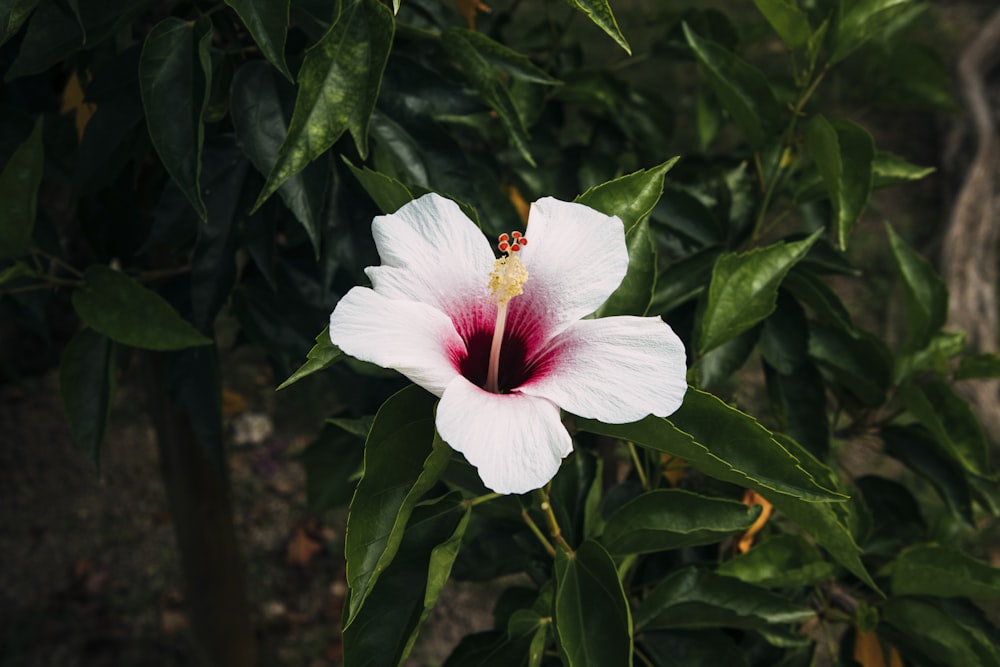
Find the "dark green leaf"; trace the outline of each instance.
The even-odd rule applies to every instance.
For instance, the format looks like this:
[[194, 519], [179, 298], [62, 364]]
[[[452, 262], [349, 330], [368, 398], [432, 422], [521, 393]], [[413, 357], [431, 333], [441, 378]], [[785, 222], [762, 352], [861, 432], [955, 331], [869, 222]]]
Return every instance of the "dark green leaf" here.
[[789, 48], [796, 49], [805, 45], [812, 33], [806, 14], [798, 8], [794, 0], [754, 0], [757, 7]]
[[73, 292], [72, 303], [79, 317], [90, 327], [117, 342], [134, 347], [153, 350], [174, 350], [211, 344], [211, 339], [205, 337], [179, 315], [176, 310], [159, 295], [136, 282], [124, 274], [103, 265], [93, 265], [85, 272], [85, 286]]
[[[344, 157], [346, 164], [381, 211], [386, 214], [394, 213], [405, 204], [415, 198], [414, 193], [405, 185], [393, 178], [364, 166], [357, 168]], [[418, 195], [424, 193], [419, 191]]]
[[842, 495], [819, 485], [813, 477], [800, 466], [800, 462], [772, 438], [772, 434], [751, 417], [729, 406], [713, 395], [689, 387], [682, 406], [669, 420], [652, 416], [630, 424], [605, 424], [592, 420], [576, 419], [577, 426], [583, 430], [627, 440], [651, 449], [684, 459], [706, 475], [744, 487], [752, 488], [772, 499], [781, 495], [813, 501], [843, 500]]
[[0, 173], [0, 259], [13, 258], [26, 254], [32, 245], [32, 233], [36, 217], [38, 192], [44, 169], [43, 124], [40, 116], [26, 141], [17, 148]]
[[724, 382], [744, 365], [756, 347], [760, 337], [760, 327], [755, 327], [714, 348], [699, 358], [693, 368], [697, 372], [698, 386], [709, 389]]
[[683, 631], [644, 631], [637, 637], [643, 653], [652, 659], [654, 665], [665, 667], [748, 667], [747, 658], [731, 637], [721, 630], [685, 630]]
[[[328, 420], [319, 436], [301, 455], [301, 461], [306, 473], [306, 495], [309, 508], [313, 511], [318, 512], [345, 505], [350, 501], [356, 486], [354, 475], [360, 473], [363, 460], [363, 444], [372, 421], [372, 416], [346, 424], [340, 423], [348, 420]], [[365, 431], [359, 435], [353, 432], [355, 424]]]
[[834, 380], [865, 404], [875, 406], [884, 402], [887, 390], [892, 378], [892, 355], [881, 340], [867, 333], [852, 334], [810, 321], [809, 354]]
[[234, 9], [240, 17], [263, 54], [274, 67], [278, 69], [287, 80], [293, 80], [285, 62], [284, 49], [289, 20], [289, 0], [226, 0], [226, 4]]
[[629, 265], [623, 281], [596, 313], [598, 317], [621, 315], [645, 316], [648, 311], [655, 287], [656, 277], [656, 252], [650, 236], [648, 220], [643, 220], [634, 226], [626, 235], [626, 241], [629, 257]]
[[735, 577], [745, 582], [768, 588], [798, 588], [812, 586], [832, 578], [835, 572], [835, 566], [831, 563], [823, 560], [814, 546], [799, 535], [786, 534], [772, 537], [755, 545], [748, 552], [723, 563], [717, 570], [719, 574]]
[[31, 13], [40, 2], [40, 0], [2, 0], [0, 3], [0, 46], [7, 42], [12, 36], [18, 32]]
[[[291, 98], [293, 87], [275, 76], [272, 68], [260, 61], [252, 61], [242, 66], [234, 76], [231, 91], [230, 107], [232, 120], [240, 145], [256, 169], [262, 174], [267, 174], [274, 166], [288, 126], [288, 117], [282, 101]], [[288, 178], [277, 190], [283, 203], [290, 209], [306, 231], [315, 251], [320, 252], [320, 230], [323, 224], [323, 208], [327, 184], [326, 166], [322, 163], [313, 163]]]
[[951, 457], [942, 453], [930, 432], [916, 425], [899, 426], [890, 424], [882, 429], [881, 434], [886, 445], [886, 452], [903, 462], [909, 468], [931, 482], [954, 515], [971, 526], [973, 522], [970, 490], [963, 467]]
[[805, 124], [805, 136], [809, 152], [818, 168], [828, 196], [834, 208], [833, 216], [840, 248], [845, 250], [849, 235], [865, 209], [872, 189], [872, 164], [875, 153], [873, 138], [865, 129], [853, 123], [841, 120], [832, 123], [818, 113]]
[[622, 48], [631, 56], [631, 48], [620, 29], [607, 0], [567, 0], [569, 4], [589, 17], [591, 21], [605, 32]]
[[837, 294], [823, 282], [822, 278], [811, 271], [807, 271], [801, 265], [788, 274], [782, 284], [802, 303], [810, 308], [821, 320], [830, 325], [834, 325], [845, 332], [852, 333], [856, 331], [850, 315]]
[[599, 543], [588, 539], [572, 555], [560, 550], [556, 553], [555, 574], [554, 626], [563, 662], [567, 667], [625, 665], [631, 662], [633, 645], [631, 612], [613, 560]]
[[276, 392], [283, 389], [307, 376], [327, 368], [340, 360], [343, 355], [339, 348], [331, 342], [328, 328], [324, 328], [316, 337], [316, 343], [307, 354], [306, 361], [289, 377], [277, 387]]
[[688, 43], [698, 60], [706, 79], [720, 102], [743, 132], [748, 143], [755, 148], [761, 148], [778, 127], [781, 111], [768, 82], [763, 73], [721, 45], [698, 36], [685, 22], [683, 26]]
[[791, 243], [778, 242], [765, 248], [758, 248], [742, 254], [726, 254], [721, 256], [714, 267], [706, 305], [701, 322], [698, 350], [702, 354], [747, 330], [768, 316], [774, 310], [779, 287], [786, 274], [806, 253], [822, 232], [821, 229], [804, 240]]
[[913, 351], [924, 348], [945, 323], [948, 312], [948, 289], [929, 262], [904, 241], [887, 222], [886, 227], [896, 267], [903, 282], [907, 319], [905, 349]]
[[345, 131], [350, 131], [359, 152], [364, 157], [367, 153], [368, 122], [381, 86], [381, 80], [393, 39], [395, 24], [391, 11], [377, 0], [342, 0], [338, 18], [318, 42], [308, 50], [298, 76], [298, 94], [288, 131], [278, 151], [277, 157], [254, 207], [258, 207], [286, 181], [330, 148]]
[[739, 502], [704, 496], [678, 489], [662, 489], [644, 493], [619, 508], [608, 520], [601, 540], [611, 554], [617, 556], [638, 553], [646, 553], [715, 543], [749, 528], [760, 514], [760, 506], [748, 506]]
[[0, 270], [0, 287], [6, 283], [14, 280], [20, 277], [35, 275], [35, 270], [22, 261], [19, 260]]
[[399, 548], [399, 555], [384, 571], [373, 591], [368, 595], [364, 606], [343, 632], [344, 663], [361, 667], [385, 667], [403, 664], [416, 638], [422, 624], [433, 608], [449, 575], [467, 525], [470, 513], [454, 493], [432, 504], [415, 507]]
[[935, 602], [916, 598], [893, 597], [881, 609], [882, 620], [898, 632], [902, 640], [893, 642], [902, 650], [909, 660], [932, 661], [934, 665], [994, 667], [1000, 664], [1000, 655], [996, 645], [980, 632], [963, 624]]
[[982, 353], [984, 354], [972, 355], [963, 357], [958, 368], [955, 372], [955, 380], [961, 380], [977, 378], [991, 378], [1000, 377], [1000, 355], [993, 353]]
[[706, 248], [673, 263], [661, 273], [657, 281], [653, 299], [648, 312], [656, 314], [666, 314], [688, 301], [698, 296], [704, 289], [709, 280], [713, 269], [720, 255], [719, 248]]
[[526, 56], [490, 38], [481, 32], [452, 28], [456, 32], [474, 48], [493, 67], [509, 74], [515, 79], [547, 85], [559, 84], [560, 82], [538, 67]]
[[919, 386], [908, 385], [901, 388], [900, 395], [909, 412], [930, 431], [944, 452], [959, 462], [971, 473], [988, 478], [994, 477], [989, 462], [989, 446], [983, 429], [968, 404], [943, 382], [934, 382]]
[[781, 373], [790, 374], [806, 359], [808, 348], [808, 329], [805, 314], [800, 304], [786, 293], [782, 292], [778, 295], [775, 310], [764, 321], [761, 333], [760, 347], [764, 360]]
[[635, 172], [591, 188], [573, 200], [609, 215], [617, 215], [623, 222], [627, 234], [633, 227], [649, 215], [662, 196], [665, 176], [680, 158], [674, 157], [658, 166], [650, 169]]
[[449, 448], [434, 434], [433, 411], [436, 399], [421, 388], [413, 385], [395, 394], [379, 409], [365, 443], [364, 472], [351, 503], [346, 534], [347, 579], [351, 590], [344, 626], [345, 630], [353, 623], [379, 577], [396, 556], [410, 515], [420, 498], [435, 482], [447, 464], [450, 454]]
[[842, 4], [842, 13], [835, 25], [832, 37], [832, 53], [828, 64], [832, 65], [845, 58], [858, 48], [867, 42], [878, 37], [894, 20], [911, 7], [912, 0], [857, 0]]
[[572, 455], [565, 461], [552, 481], [549, 492], [552, 509], [558, 521], [564, 537], [570, 545], [576, 545], [592, 535], [595, 509], [600, 497], [602, 461], [585, 449], [576, 449]]
[[150, 138], [165, 168], [203, 220], [208, 216], [200, 190], [201, 161], [204, 136], [203, 116], [208, 102], [211, 85], [211, 66], [209, 51], [212, 35], [211, 19], [204, 17], [193, 23], [171, 16], [157, 24], [146, 38], [140, 59], [140, 85]]
[[895, 562], [892, 571], [892, 590], [895, 595], [926, 595], [940, 597], [967, 597], [975, 599], [1000, 599], [1000, 570], [970, 556], [957, 549], [941, 546], [915, 546], [904, 551]]
[[830, 433], [830, 425], [827, 413], [827, 398], [822, 376], [815, 365], [809, 361], [800, 364], [787, 374], [779, 372], [769, 365], [765, 367], [765, 376], [773, 413], [781, 430], [806, 447], [814, 454], [822, 458], [826, 456], [829, 447]]
[[74, 336], [63, 351], [60, 362], [60, 391], [74, 441], [78, 447], [91, 461], [96, 468], [100, 470], [100, 450], [116, 387], [115, 364], [115, 347], [112, 341], [91, 329], [83, 329]]
[[[935, 167], [922, 167], [910, 163], [900, 156], [884, 151], [876, 151], [872, 163], [873, 189], [888, 187], [922, 179], [926, 177], [935, 171]], [[799, 202], [806, 202], [823, 197], [825, 193], [823, 181], [818, 169], [812, 164], [804, 170], [795, 191], [795, 200]]]
[[713, 629], [723, 627], [751, 629], [762, 628], [770, 624], [799, 623], [813, 617], [813, 611], [759, 587], [734, 578], [692, 568], [684, 568], [668, 576], [649, 593], [639, 606], [635, 618], [636, 626], [646, 630], [678, 628], [700, 628]]

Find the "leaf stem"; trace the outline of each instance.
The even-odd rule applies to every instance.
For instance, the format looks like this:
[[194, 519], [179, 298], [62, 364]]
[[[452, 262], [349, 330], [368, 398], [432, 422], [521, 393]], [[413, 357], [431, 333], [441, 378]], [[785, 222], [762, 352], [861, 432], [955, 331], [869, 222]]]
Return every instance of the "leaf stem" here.
[[555, 557], [555, 549], [545, 536], [544, 534], [530, 516], [527, 509], [522, 509], [521, 515], [523, 520], [542, 545], [550, 557]]
[[572, 555], [574, 551], [562, 535], [562, 531], [554, 514], [549, 496], [548, 485], [538, 490], [541, 500], [540, 506], [546, 517], [549, 527], [550, 534], [554, 542], [568, 554]]
[[634, 655], [638, 657], [645, 667], [655, 667], [655, 665], [636, 645], [633, 648]]
[[470, 508], [489, 501], [503, 496], [504, 494], [492, 492], [487, 494], [464, 500], [463, 503]]
[[79, 278], [84, 278], [84, 273], [78, 269], [67, 263], [58, 257], [50, 254], [42, 250], [36, 250], [36, 253], [49, 261], [54, 265], [56, 265]]
[[649, 491], [649, 482], [644, 467], [640, 461], [636, 448], [633, 442], [629, 441], [627, 443], [630, 454], [644, 491]]

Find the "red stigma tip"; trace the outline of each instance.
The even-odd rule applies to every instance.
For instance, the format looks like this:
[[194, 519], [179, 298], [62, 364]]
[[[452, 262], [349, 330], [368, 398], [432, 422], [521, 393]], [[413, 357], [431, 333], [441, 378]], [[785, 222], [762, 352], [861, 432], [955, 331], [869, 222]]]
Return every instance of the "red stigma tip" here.
[[517, 252], [521, 250], [521, 246], [516, 243], [511, 246], [510, 252]]
[[505, 241], [503, 241], [498, 244], [498, 249], [502, 252], [507, 252], [509, 247], [510, 247], [508, 243]]
[[522, 236], [521, 232], [515, 231], [512, 234], [513, 238], [516, 239], [520, 239]]
[[523, 237], [522, 237], [518, 239], [518, 243], [522, 246], [528, 245], [527, 244], [527, 239]]
[[499, 234], [498, 241], [503, 242], [505, 242], [509, 240], [509, 235], [505, 233], [500, 235]]

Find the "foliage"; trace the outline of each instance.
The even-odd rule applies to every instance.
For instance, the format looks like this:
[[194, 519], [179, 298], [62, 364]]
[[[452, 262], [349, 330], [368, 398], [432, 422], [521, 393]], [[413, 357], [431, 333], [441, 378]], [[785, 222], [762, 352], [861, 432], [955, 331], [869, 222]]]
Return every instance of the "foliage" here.
[[[175, 350], [224, 345], [215, 323], [223, 316], [240, 342], [262, 346], [288, 387], [322, 371], [335, 378], [334, 417], [305, 456], [310, 499], [319, 510], [351, 501], [345, 556], [351, 593], [344, 617], [345, 664], [401, 665], [449, 576], [482, 579], [523, 571], [533, 584], [500, 597], [493, 630], [463, 638], [446, 665], [808, 665], [831, 624], [847, 624], [856, 640], [839, 647], [841, 665], [870, 653], [870, 637], [915, 665], [1000, 664], [998, 630], [971, 600], [1000, 598], [997, 570], [978, 559], [976, 525], [997, 510], [987, 438], [952, 381], [1000, 375], [996, 357], [965, 355], [960, 333], [944, 331], [948, 291], [902, 233], [885, 228], [905, 306], [904, 340], [894, 345], [858, 325], [828, 276], [863, 277], [845, 252], [875, 189], [920, 179], [930, 171], [876, 148], [869, 131], [840, 114], [825, 84], [859, 59], [882, 74], [897, 103], [936, 109], [953, 106], [933, 52], [905, 37], [923, 5], [915, 0], [754, 0], [772, 31], [757, 38], [784, 42], [781, 62], [751, 63], [734, 20], [714, 8], [675, 11], [648, 2], [649, 53], [633, 48], [606, 0], [493, 4], [489, 15], [438, 0], [250, 0], [110, 3], [12, 0], [0, 3], [0, 38], [7, 93], [0, 124], [0, 308], [3, 317], [42, 331], [52, 295], [67, 295], [81, 326], [61, 353], [61, 390], [74, 439], [96, 463], [117, 380], [136, 350]], [[572, 418], [576, 449], [549, 487], [521, 497], [495, 497], [433, 431], [434, 398], [393, 375], [343, 357], [323, 328], [335, 303], [376, 262], [370, 219], [430, 190], [454, 198], [487, 234], [519, 227], [526, 202], [549, 194], [621, 216], [626, 225], [631, 263], [626, 280], [598, 314], [662, 315], [688, 345], [692, 389], [677, 414], [618, 426]], [[217, 375], [214, 354], [178, 365], [170, 380], [208, 424], [221, 420], [215, 383], [185, 380], [190, 364]], [[839, 462], [863, 441], [880, 444], [905, 470], [897, 479], [848, 476]], [[730, 406], [738, 371], [750, 362], [763, 368], [766, 405]], [[691, 136], [672, 135], [674, 115], [688, 120]], [[656, 64], [655, 81], [643, 73], [640, 55]], [[209, 430], [213, 451], [222, 452], [221, 429]]]

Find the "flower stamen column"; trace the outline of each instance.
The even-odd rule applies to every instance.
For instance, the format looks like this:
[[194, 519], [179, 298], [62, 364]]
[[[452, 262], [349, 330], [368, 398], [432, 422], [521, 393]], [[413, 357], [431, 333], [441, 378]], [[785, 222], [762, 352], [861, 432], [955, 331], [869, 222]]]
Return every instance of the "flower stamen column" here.
[[497, 313], [490, 351], [486, 384], [484, 388], [491, 393], [500, 393], [499, 382], [499, 358], [506, 324], [508, 305], [511, 299], [523, 293], [523, 286], [528, 278], [528, 272], [516, 254], [527, 244], [527, 239], [519, 232], [515, 231], [510, 234], [500, 234], [497, 248], [504, 255], [496, 260], [488, 284], [497, 306]]

